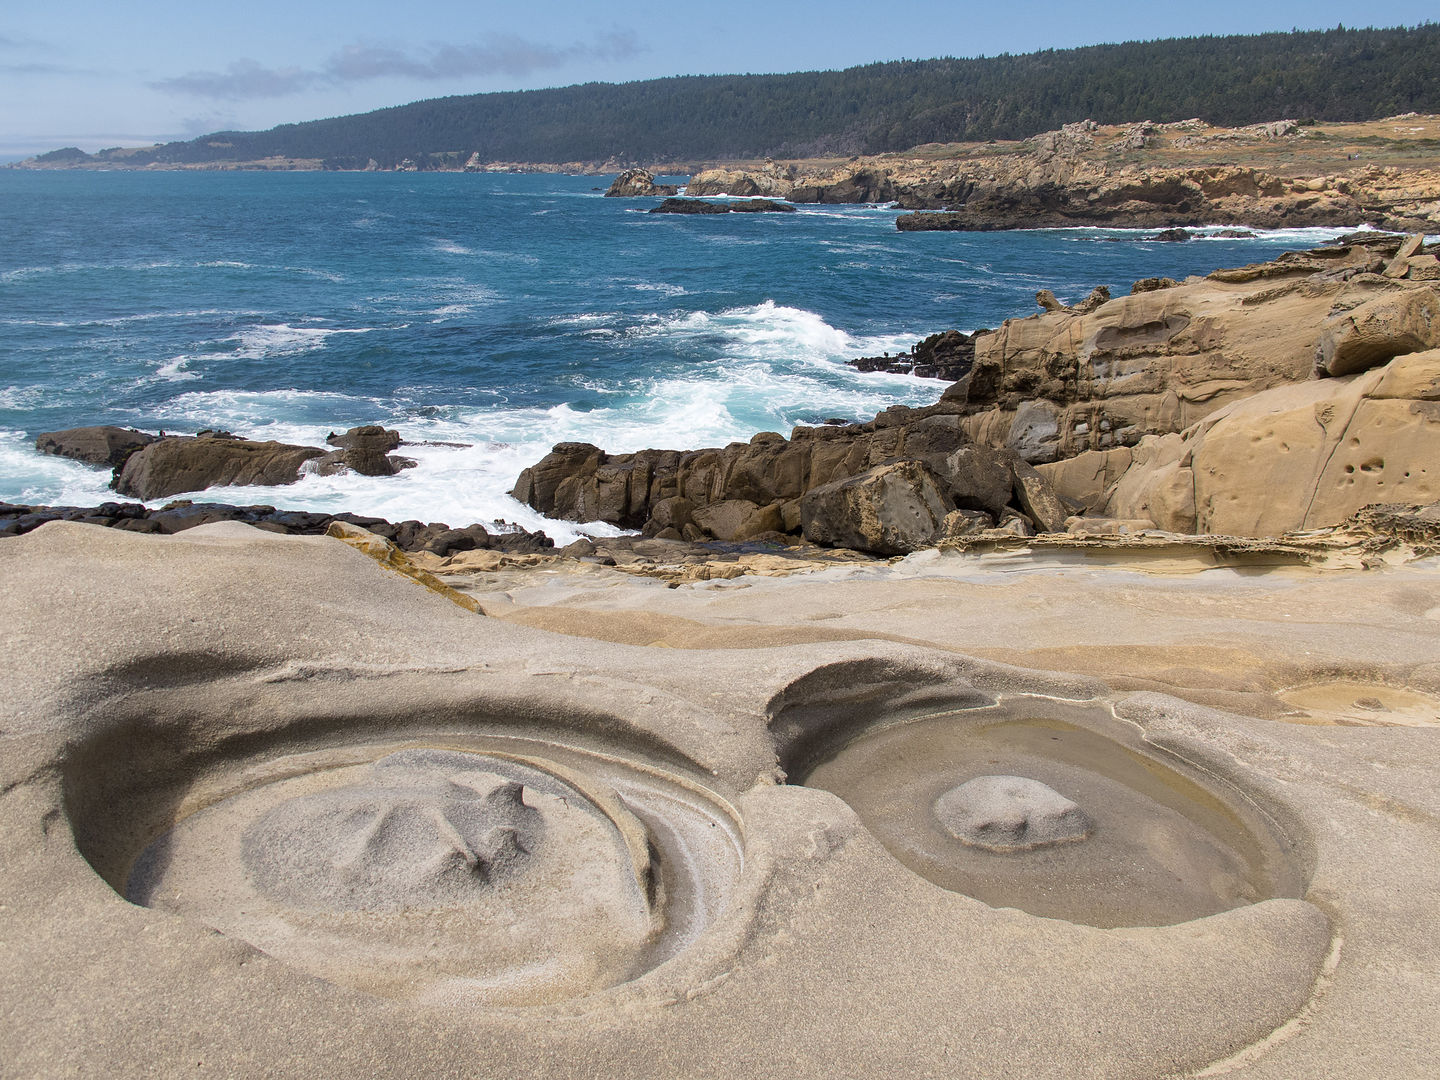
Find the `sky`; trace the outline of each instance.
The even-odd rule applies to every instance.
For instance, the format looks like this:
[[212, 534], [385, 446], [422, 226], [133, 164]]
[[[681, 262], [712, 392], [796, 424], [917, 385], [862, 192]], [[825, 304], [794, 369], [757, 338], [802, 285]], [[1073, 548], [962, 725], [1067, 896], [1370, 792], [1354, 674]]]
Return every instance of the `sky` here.
[[354, 113], [445, 95], [548, 87], [593, 81], [620, 82], [681, 74], [782, 72], [838, 68], [884, 60], [979, 56], [1164, 37], [1355, 26], [1413, 25], [1438, 18], [1434, 0], [1344, 0], [1216, 0], [1180, 5], [1144, 0], [1113, 0], [1103, 5], [1038, 0], [974, 3], [963, 0], [828, 0], [824, 4], [742, 0], [698, 4], [614, 5], [585, 0], [413, 0], [408, 5], [391, 0], [226, 0], [51, 0], [47, 3], [0, 0], [0, 162], [70, 145], [86, 151], [183, 139], [223, 129], [264, 129], [283, 123]]

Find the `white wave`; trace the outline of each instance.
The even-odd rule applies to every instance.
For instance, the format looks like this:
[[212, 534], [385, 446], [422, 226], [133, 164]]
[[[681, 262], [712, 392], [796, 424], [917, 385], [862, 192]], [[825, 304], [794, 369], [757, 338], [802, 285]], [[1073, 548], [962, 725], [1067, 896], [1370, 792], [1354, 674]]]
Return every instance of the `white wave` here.
[[34, 447], [34, 442], [21, 431], [0, 431], [0, 500], [31, 505], [93, 506], [106, 501], [117, 501], [119, 497], [108, 487], [111, 469], [90, 466], [65, 458], [41, 454]]
[[675, 297], [689, 294], [685, 287], [677, 284], [648, 282], [630, 284], [625, 287], [634, 291], [659, 293], [667, 297]]
[[171, 358], [158, 365], [155, 370], [154, 377], [162, 380], [173, 381], [181, 381], [201, 378], [198, 373], [187, 370], [189, 362], [196, 357], [182, 354]]
[[51, 395], [47, 388], [36, 386], [11, 386], [0, 389], [0, 408], [20, 410], [34, 408], [43, 404]]
[[250, 327], [225, 340], [239, 345], [231, 355], [238, 358], [255, 359], [296, 354], [324, 347], [329, 337], [342, 334], [362, 334], [372, 332], [374, 327], [357, 328], [298, 327], [283, 323]]
[[432, 241], [432, 245], [437, 251], [448, 254], [469, 256], [475, 254], [473, 250], [455, 241], [443, 238], [437, 238]]
[[156, 422], [172, 427], [189, 425], [195, 429], [222, 428], [255, 438], [302, 443], [319, 433], [320, 440], [336, 423], [336, 418], [359, 417], [354, 423], [369, 423], [391, 411], [388, 404], [376, 398], [330, 392], [279, 389], [267, 391], [220, 390], [184, 392], [154, 410]]

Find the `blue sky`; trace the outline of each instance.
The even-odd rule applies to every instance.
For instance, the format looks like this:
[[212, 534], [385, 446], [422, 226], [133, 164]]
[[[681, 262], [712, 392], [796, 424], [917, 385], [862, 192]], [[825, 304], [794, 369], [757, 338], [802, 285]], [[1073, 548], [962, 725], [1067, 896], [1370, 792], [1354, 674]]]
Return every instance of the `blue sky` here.
[[224, 128], [258, 129], [288, 122], [357, 112], [444, 95], [699, 73], [797, 71], [903, 58], [982, 55], [1161, 37], [1363, 25], [1411, 25], [1437, 17], [1434, 1], [1377, 0], [1363, 5], [1325, 0], [1214, 0], [1186, 6], [1124, 0], [1098, 5], [1043, 0], [994, 3], [831, 0], [823, 4], [742, 0], [700, 4], [616, 5], [566, 0], [436, 2], [269, 0], [216, 4], [201, 0], [53, 0], [46, 4], [11, 1], [0, 7], [0, 162], [71, 144], [87, 150], [184, 138]]

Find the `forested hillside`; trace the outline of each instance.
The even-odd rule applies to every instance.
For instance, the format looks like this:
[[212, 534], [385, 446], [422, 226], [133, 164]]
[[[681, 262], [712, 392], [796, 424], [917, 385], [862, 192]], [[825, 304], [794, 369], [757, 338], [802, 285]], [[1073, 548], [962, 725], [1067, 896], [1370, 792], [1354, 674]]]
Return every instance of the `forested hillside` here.
[[621, 160], [655, 162], [884, 152], [926, 143], [1022, 138], [1084, 118], [1113, 123], [1143, 119], [1163, 122], [1197, 116], [1213, 124], [1235, 126], [1277, 119], [1365, 120], [1412, 111], [1440, 112], [1440, 23], [1409, 28], [1332, 30], [1139, 42], [984, 58], [887, 62], [843, 70], [779, 75], [696, 76], [434, 99], [358, 115], [281, 126], [266, 132], [226, 132], [127, 155], [127, 164], [247, 161], [274, 156], [321, 159], [331, 168], [392, 167], [408, 157], [421, 168], [454, 164], [477, 152], [481, 161], [546, 162]]

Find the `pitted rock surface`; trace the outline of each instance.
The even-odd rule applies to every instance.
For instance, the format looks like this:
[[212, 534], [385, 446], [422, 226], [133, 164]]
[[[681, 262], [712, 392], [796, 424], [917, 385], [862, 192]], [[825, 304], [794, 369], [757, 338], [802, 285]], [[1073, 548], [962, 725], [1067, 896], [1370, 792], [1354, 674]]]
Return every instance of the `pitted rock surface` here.
[[463, 901], [469, 893], [520, 867], [542, 842], [545, 824], [541, 811], [525, 803], [523, 782], [496, 769], [497, 760], [441, 751], [407, 751], [385, 757], [373, 765], [374, 782], [293, 798], [272, 808], [246, 830], [242, 843], [243, 859], [257, 887], [274, 900], [312, 909], [349, 910], [432, 907]]

